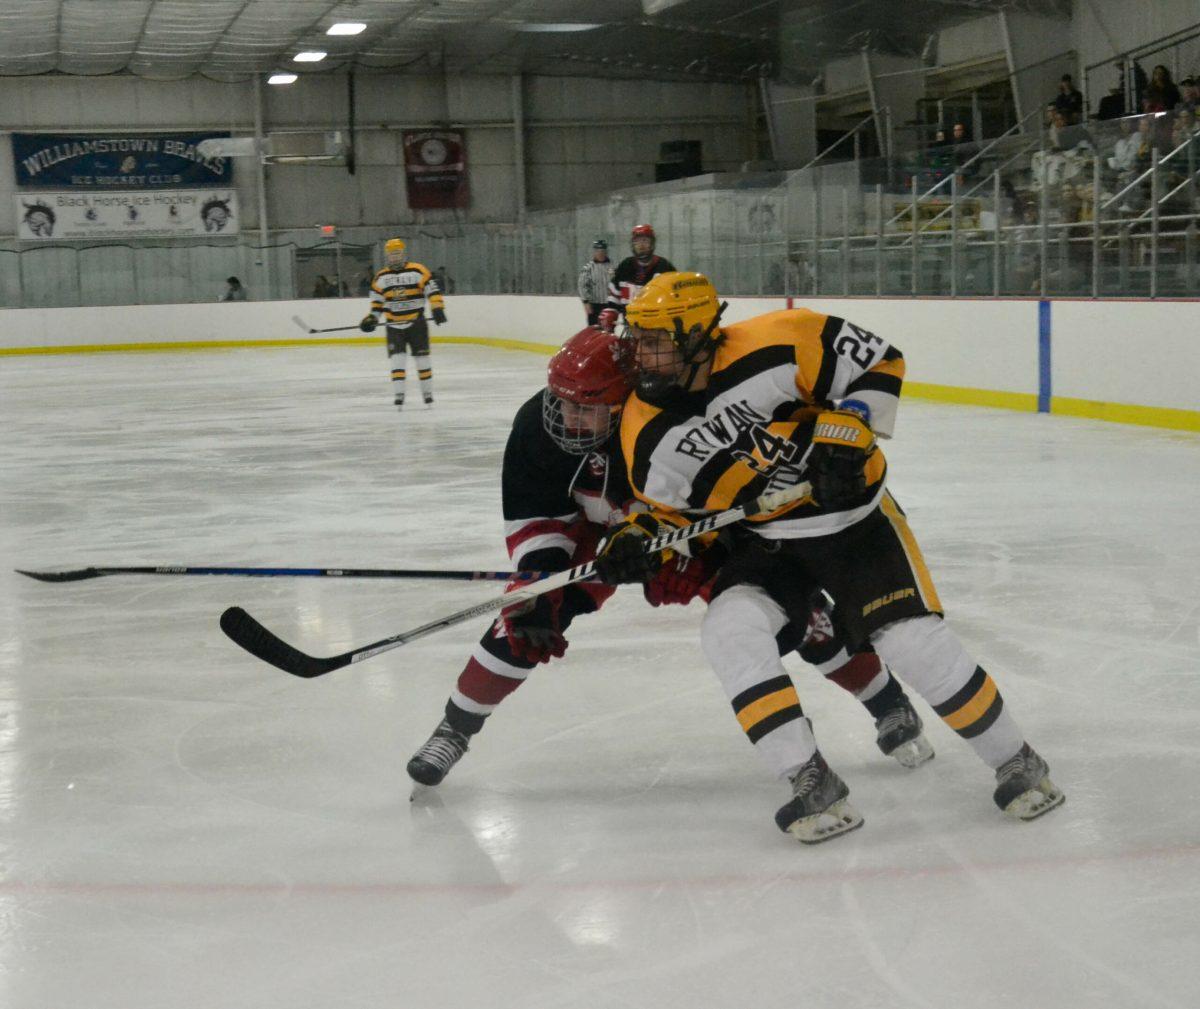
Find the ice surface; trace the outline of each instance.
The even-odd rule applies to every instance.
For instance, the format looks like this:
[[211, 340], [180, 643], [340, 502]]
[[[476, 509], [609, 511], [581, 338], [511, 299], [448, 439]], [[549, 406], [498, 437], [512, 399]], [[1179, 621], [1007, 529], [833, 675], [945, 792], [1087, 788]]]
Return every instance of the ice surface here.
[[154, 563], [505, 567], [497, 498], [500, 454], [512, 412], [540, 383], [545, 358], [482, 347], [435, 347], [436, 406], [393, 411], [382, 353], [366, 348], [3, 359], [0, 373], [0, 1005], [8, 1009], [433, 1009], [476, 1006], [563, 1009], [1174, 1007], [1195, 1007], [1200, 983], [1200, 506], [1200, 439], [1196, 435], [907, 401], [889, 451], [893, 491], [908, 511], [957, 630], [987, 668], [1069, 798], [1064, 808], [1030, 825], [1007, 822], [991, 804], [992, 775], [919, 700], [938, 759], [909, 773], [877, 754], [870, 722], [853, 700], [789, 659], [824, 752], [849, 783], [865, 829], [814, 849], [778, 833], [771, 816], [786, 794], [747, 744], [698, 648], [699, 606], [651, 611], [631, 589], [573, 628], [566, 660], [540, 669], [502, 707], [444, 786], [411, 805], [403, 763], [437, 723], [446, 695], [485, 622], [460, 626], [311, 683], [291, 678], [237, 650], [216, 627], [221, 610], [239, 603], [290, 640], [325, 655], [406, 629], [496, 592], [491, 584], [129, 577], [50, 586], [12, 575], [10, 568]]

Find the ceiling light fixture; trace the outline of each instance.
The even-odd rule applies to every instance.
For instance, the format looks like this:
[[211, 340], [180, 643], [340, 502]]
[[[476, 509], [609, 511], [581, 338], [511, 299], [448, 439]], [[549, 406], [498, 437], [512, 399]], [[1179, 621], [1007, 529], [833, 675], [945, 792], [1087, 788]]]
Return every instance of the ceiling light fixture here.
[[514, 25], [517, 31], [536, 33], [571, 33], [589, 31], [603, 27], [597, 23], [543, 23], [531, 22]]
[[337, 36], [341, 35], [350, 36], [360, 34], [367, 27], [365, 23], [357, 22], [337, 22], [327, 29], [326, 34], [332, 36]]
[[303, 51], [298, 53], [293, 57], [293, 61], [298, 62], [318, 62], [327, 58], [327, 53], [323, 51]]
[[278, 72], [269, 76], [267, 83], [271, 85], [284, 85], [294, 83], [298, 78], [296, 74], [288, 72]]

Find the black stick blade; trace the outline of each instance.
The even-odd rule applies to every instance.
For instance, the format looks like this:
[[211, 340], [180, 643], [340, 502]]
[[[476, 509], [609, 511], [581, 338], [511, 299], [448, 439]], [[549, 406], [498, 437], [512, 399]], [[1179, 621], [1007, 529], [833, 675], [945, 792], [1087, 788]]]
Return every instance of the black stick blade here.
[[105, 573], [95, 568], [88, 568], [65, 571], [30, 571], [15, 569], [17, 573], [33, 579], [45, 582], [67, 582], [83, 580], [101, 577]]
[[315, 678], [348, 664], [350, 659], [340, 656], [321, 658], [311, 656], [291, 646], [272, 633], [240, 607], [231, 607], [224, 611], [220, 619], [221, 630], [235, 643], [256, 657], [288, 673], [303, 678]]

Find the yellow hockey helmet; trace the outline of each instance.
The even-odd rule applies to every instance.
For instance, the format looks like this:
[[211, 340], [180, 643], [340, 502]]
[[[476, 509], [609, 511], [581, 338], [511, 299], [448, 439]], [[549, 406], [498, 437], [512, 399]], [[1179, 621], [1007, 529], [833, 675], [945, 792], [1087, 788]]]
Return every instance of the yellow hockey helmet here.
[[[721, 338], [718, 324], [726, 304], [720, 302], [715, 287], [707, 276], [692, 272], [671, 272], [654, 276], [626, 308], [626, 321], [636, 342], [639, 371], [639, 388], [647, 393], [661, 392], [673, 385], [689, 386], [703, 363], [708, 360]], [[667, 339], [658, 334], [665, 331]]]
[[384, 249], [385, 253], [385, 260], [389, 266], [396, 266], [403, 265], [407, 261], [405, 241], [399, 238], [393, 238], [386, 241]]
[[654, 276], [626, 308], [626, 318], [630, 325], [643, 330], [668, 330], [680, 336], [687, 336], [696, 325], [706, 329], [720, 311], [718, 295], [712, 282], [702, 274], [690, 272], [670, 272]]

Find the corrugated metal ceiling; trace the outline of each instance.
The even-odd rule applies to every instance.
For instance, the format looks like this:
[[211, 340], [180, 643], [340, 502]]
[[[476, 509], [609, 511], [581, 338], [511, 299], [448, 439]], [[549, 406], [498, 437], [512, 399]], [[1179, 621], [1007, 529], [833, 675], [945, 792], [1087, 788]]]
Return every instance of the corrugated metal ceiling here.
[[[175, 79], [198, 75], [220, 80], [244, 80], [257, 73], [286, 69], [301, 73], [324, 73], [343, 68], [396, 72], [502, 72], [718, 80], [782, 75], [799, 79], [832, 57], [861, 48], [916, 55], [933, 30], [1006, 7], [1063, 15], [1069, 11], [1069, 0], [906, 0], [569, 0], [168, 0], [4, 0], [0, 5], [0, 75], [74, 74], [95, 75], [130, 73], [153, 79]], [[324, 33], [334, 21], [360, 21], [368, 26], [360, 35], [336, 38]], [[539, 25], [600, 23], [591, 30], [565, 33], [530, 30]], [[304, 48], [325, 50], [329, 58], [314, 64], [295, 64], [291, 57]], [[780, 54], [780, 18], [789, 18], [788, 52]]]

